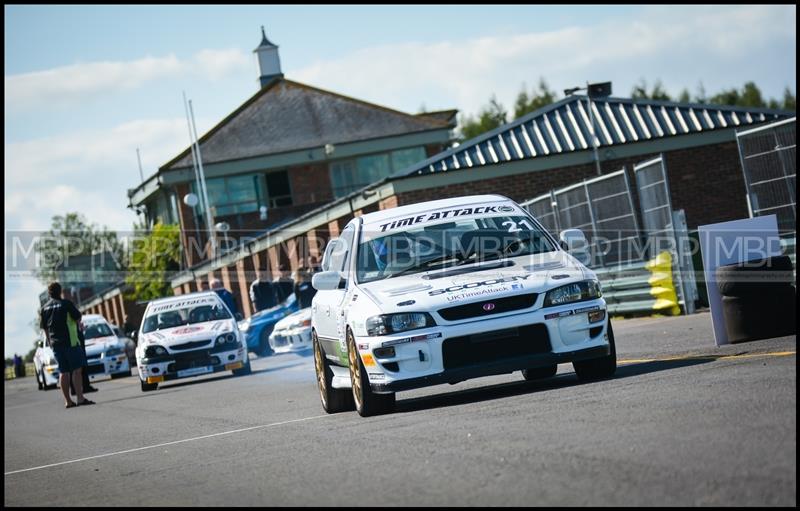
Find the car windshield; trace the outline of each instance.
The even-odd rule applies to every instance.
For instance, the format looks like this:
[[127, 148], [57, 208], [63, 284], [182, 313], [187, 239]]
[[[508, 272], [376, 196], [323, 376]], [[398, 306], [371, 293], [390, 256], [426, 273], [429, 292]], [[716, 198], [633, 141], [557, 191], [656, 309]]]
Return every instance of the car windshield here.
[[103, 323], [92, 324], [86, 325], [84, 332], [84, 336], [87, 340], [100, 337], [110, 336], [114, 335], [109, 326]]
[[149, 312], [143, 323], [142, 332], [146, 333], [178, 326], [216, 320], [231, 319], [231, 315], [221, 301], [206, 297], [201, 299], [192, 299], [168, 303], [154, 306]]
[[358, 248], [357, 277], [360, 284], [403, 275], [490, 260], [494, 260], [553, 251], [557, 249], [542, 229], [526, 216], [512, 215], [462, 219], [389, 233], [364, 231]]

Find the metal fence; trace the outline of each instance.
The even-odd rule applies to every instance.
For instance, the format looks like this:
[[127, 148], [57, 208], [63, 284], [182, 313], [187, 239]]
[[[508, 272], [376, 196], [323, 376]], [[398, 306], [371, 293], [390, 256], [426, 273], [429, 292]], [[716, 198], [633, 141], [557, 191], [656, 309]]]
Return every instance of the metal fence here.
[[591, 267], [617, 266], [641, 261], [641, 245], [637, 220], [625, 171], [622, 169], [616, 172], [595, 178], [584, 180], [571, 186], [551, 191], [546, 194], [522, 203], [545, 228], [556, 234], [562, 230], [571, 228], [583, 230], [590, 245], [590, 259], [587, 264]]
[[778, 227], [783, 237], [794, 237], [796, 230], [796, 117], [788, 119], [756, 128], [740, 131], [736, 134], [747, 193], [748, 205], [751, 217], [772, 214], [777, 215]]

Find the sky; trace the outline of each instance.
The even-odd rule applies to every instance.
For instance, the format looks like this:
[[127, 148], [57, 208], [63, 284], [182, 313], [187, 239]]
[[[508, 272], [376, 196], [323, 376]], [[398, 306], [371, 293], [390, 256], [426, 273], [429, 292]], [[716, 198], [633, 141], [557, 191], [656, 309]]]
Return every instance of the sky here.
[[53, 216], [79, 210], [90, 222], [128, 232], [136, 218], [128, 205], [126, 190], [141, 182], [135, 149], [140, 148], [144, 176], [149, 176], [190, 144], [181, 92], [192, 99], [200, 136], [258, 90], [258, 68], [253, 50], [261, 41], [260, 26], [264, 25], [269, 39], [279, 46], [282, 69], [287, 78], [410, 113], [454, 108], [473, 115], [494, 95], [510, 110], [523, 84], [532, 87], [542, 76], [561, 98], [563, 89], [591, 82], [613, 81], [613, 95], [625, 97], [644, 78], [649, 85], [660, 79], [668, 93], [676, 95], [685, 87], [694, 95], [701, 82], [709, 95], [754, 80], [766, 97], [782, 98], [786, 86], [796, 93], [796, 6], [735, 5], [731, 6], [519, 6], [515, 5], [299, 6], [4, 6], [4, 163], [6, 252], [5, 305], [5, 357], [29, 351], [36, 335], [31, 326], [45, 285], [19, 271], [14, 255], [25, 249], [9, 241], [18, 233], [48, 230]]

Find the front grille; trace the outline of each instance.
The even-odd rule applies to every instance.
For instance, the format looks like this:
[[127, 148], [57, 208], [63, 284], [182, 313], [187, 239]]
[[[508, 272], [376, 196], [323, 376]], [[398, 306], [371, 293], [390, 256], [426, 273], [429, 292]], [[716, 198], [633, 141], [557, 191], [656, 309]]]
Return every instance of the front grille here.
[[105, 371], [105, 367], [102, 363], [98, 365], [88, 365], [87, 370], [87, 374], [91, 375], [93, 374], [104, 373]]
[[[532, 307], [536, 301], [538, 295], [534, 293], [525, 294], [477, 302], [441, 309], [438, 312], [445, 320], [452, 321], [476, 317], [480, 317]], [[491, 309], [486, 311], [489, 307], [491, 303]]]
[[202, 340], [200, 341], [193, 341], [177, 345], [171, 346], [170, 349], [177, 350], [185, 350], [192, 349], [207, 345], [212, 341], [208, 340]]
[[442, 349], [444, 368], [449, 369], [464, 367], [511, 358], [550, 352], [551, 348], [547, 327], [543, 324], [539, 323], [512, 328], [446, 339], [442, 345]]
[[280, 335], [275, 335], [273, 338], [273, 343], [277, 346], [284, 346], [288, 344], [288, 338]]
[[193, 352], [177, 354], [174, 356], [175, 360], [174, 362], [169, 364], [167, 368], [167, 372], [175, 372], [191, 368], [211, 366], [220, 364], [220, 359], [216, 356], [211, 356], [208, 350], [198, 350]]

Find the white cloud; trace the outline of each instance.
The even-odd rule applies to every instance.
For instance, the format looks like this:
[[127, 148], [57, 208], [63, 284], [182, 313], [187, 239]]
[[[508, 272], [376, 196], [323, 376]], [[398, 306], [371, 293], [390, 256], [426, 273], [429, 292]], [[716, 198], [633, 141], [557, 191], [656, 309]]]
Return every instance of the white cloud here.
[[249, 69], [252, 64], [245, 52], [239, 49], [203, 49], [188, 59], [181, 60], [173, 54], [162, 57], [148, 56], [138, 60], [78, 63], [41, 71], [5, 76], [5, 108], [18, 111], [48, 108], [54, 106], [75, 105], [99, 95], [114, 93], [138, 88], [149, 82], [170, 77], [187, 76], [202, 79], [217, 80], [232, 73]]
[[[49, 228], [51, 216], [80, 209], [89, 220], [111, 228], [129, 230], [135, 218], [127, 208], [127, 188], [133, 188], [140, 180], [135, 150], [141, 148], [143, 168], [147, 177], [155, 172], [157, 168], [188, 145], [188, 134], [185, 118], [139, 120], [125, 123], [107, 130], [86, 130], [62, 135], [5, 144], [5, 202], [6, 228], [40, 230]], [[200, 120], [203, 125], [208, 121]]]
[[[468, 40], [397, 44], [364, 48], [335, 60], [321, 61], [286, 73], [291, 78], [412, 112], [424, 101], [429, 108], [460, 108], [462, 112], [475, 113], [495, 92], [503, 104], [510, 106], [522, 83], [532, 86], [542, 75], [560, 95], [562, 89], [592, 81], [613, 80], [615, 95], [626, 96], [639, 78], [660, 79], [671, 93], [676, 94], [685, 86], [691, 89], [702, 79], [708, 90], [741, 85], [746, 79], [754, 79], [754, 66], [769, 55], [764, 51], [769, 43], [796, 40], [795, 6], [660, 6], [647, 9], [633, 19], [618, 18], [609, 23], [580, 27], [568, 27], [550, 32], [483, 37]], [[786, 76], [795, 81], [792, 70]]]

